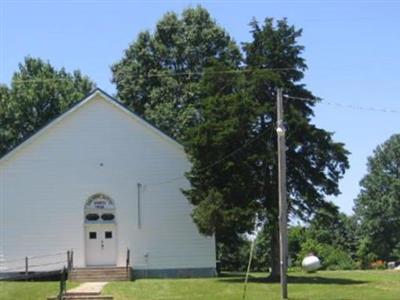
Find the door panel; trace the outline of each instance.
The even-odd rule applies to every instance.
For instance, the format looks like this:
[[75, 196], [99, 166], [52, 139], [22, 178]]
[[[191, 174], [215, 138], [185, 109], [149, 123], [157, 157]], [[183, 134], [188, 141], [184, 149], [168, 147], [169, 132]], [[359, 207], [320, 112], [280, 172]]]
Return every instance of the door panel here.
[[116, 265], [116, 235], [115, 224], [86, 224], [86, 238], [86, 266]]

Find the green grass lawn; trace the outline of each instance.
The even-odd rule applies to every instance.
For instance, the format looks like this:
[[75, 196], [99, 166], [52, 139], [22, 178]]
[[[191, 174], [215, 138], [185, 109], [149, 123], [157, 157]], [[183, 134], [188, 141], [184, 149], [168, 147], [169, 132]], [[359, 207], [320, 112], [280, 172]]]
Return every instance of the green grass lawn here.
[[[54, 296], [58, 294], [59, 288], [59, 282], [54, 281], [50, 282], [29, 282], [20, 281], [16, 282], [0, 282], [0, 300], [46, 300], [48, 296]], [[78, 285], [75, 283], [68, 283], [66, 288], [72, 288]]]
[[[299, 272], [290, 273], [289, 286], [289, 298], [294, 300], [400, 300], [400, 272], [390, 271], [322, 271], [314, 274], [307, 274]], [[223, 277], [208, 279], [143, 279], [130, 282], [114, 282], [107, 285], [103, 293], [114, 295], [116, 300], [159, 300], [163, 299], [170, 300], [190, 300], [241, 300], [243, 289], [243, 276], [231, 274]], [[58, 282], [0, 282], [0, 300], [45, 300], [47, 296], [55, 295], [58, 290]], [[279, 284], [266, 282], [264, 274], [252, 274], [247, 290], [247, 300], [280, 300], [280, 291]], [[68, 287], [73, 287], [77, 283], [68, 283]]]
[[[295, 300], [396, 300], [400, 299], [400, 272], [388, 271], [322, 271], [314, 274], [296, 273], [290, 273], [289, 286], [289, 298]], [[114, 295], [116, 300], [155, 300], [165, 299], [172, 300], [185, 299], [196, 300], [202, 299], [211, 300], [237, 300], [242, 299], [243, 287], [243, 277], [228, 276], [223, 278], [205, 279], [198, 279], [158, 280], [144, 279], [131, 282], [110, 283], [105, 289], [104, 293]], [[253, 274], [247, 289], [247, 300], [280, 300], [280, 289], [279, 284], [266, 282], [263, 278], [266, 274]]]

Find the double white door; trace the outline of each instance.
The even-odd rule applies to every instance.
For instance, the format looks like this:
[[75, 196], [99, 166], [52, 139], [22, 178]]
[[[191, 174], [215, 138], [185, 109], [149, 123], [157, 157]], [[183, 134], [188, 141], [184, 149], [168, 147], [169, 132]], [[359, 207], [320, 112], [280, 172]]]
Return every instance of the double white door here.
[[86, 242], [86, 266], [109, 266], [116, 265], [117, 242], [116, 241], [116, 228], [115, 224], [86, 224], [85, 236]]

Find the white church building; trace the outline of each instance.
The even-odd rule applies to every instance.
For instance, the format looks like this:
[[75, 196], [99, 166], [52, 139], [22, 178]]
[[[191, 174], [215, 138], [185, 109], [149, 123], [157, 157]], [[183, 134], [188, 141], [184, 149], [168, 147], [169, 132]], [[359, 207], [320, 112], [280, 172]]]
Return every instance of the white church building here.
[[190, 187], [183, 174], [190, 169], [190, 164], [181, 145], [141, 118], [101, 90], [97, 89], [84, 99], [0, 159], [0, 252], [3, 261], [14, 261], [26, 257], [40, 257], [48, 254], [65, 252], [74, 249], [74, 267], [81, 268], [101, 266], [125, 266], [129, 249], [131, 267], [135, 276], [178, 276], [184, 274], [188, 276], [214, 276], [216, 267], [215, 239], [200, 234], [191, 218], [192, 207], [180, 190]]

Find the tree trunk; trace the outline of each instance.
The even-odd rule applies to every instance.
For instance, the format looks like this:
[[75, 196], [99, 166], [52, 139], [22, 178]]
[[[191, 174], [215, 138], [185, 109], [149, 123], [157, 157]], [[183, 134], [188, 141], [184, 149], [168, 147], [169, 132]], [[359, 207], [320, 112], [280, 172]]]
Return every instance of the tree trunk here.
[[280, 279], [280, 258], [279, 231], [279, 225], [275, 222], [273, 222], [273, 224], [270, 229], [271, 252], [271, 272], [269, 278], [270, 280], [275, 281], [279, 281]]

